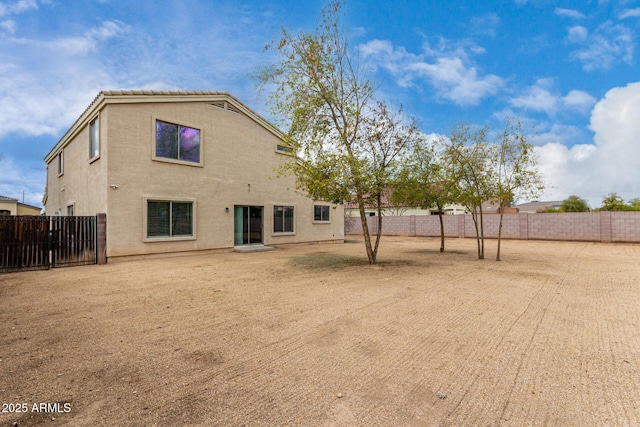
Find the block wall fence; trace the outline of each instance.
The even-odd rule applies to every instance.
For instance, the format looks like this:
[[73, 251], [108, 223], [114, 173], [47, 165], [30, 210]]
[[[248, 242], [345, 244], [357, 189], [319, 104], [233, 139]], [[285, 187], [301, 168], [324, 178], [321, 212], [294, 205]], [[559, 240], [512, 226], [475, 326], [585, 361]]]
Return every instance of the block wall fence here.
[[[503, 220], [502, 237], [508, 239], [536, 240], [586, 241], [610, 243], [611, 242], [629, 242], [640, 243], [640, 212], [627, 212], [552, 213], [520, 214], [505, 214]], [[382, 218], [382, 235], [440, 237], [440, 225], [438, 215], [428, 216], [390, 216]], [[475, 230], [471, 215], [443, 215], [445, 233], [446, 237], [475, 238]], [[487, 238], [498, 238], [499, 214], [484, 214], [484, 233]], [[345, 222], [345, 235], [354, 235], [363, 233], [359, 217], [346, 217]], [[367, 217], [368, 228], [373, 232], [377, 232], [377, 217]]]

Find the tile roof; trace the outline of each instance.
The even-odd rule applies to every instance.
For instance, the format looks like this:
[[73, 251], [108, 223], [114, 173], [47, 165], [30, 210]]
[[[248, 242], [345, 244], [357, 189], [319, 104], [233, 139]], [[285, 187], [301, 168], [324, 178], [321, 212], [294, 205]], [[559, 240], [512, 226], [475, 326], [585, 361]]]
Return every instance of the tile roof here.
[[19, 200], [17, 199], [16, 199], [0, 195], [0, 201], [7, 202], [16, 202]]

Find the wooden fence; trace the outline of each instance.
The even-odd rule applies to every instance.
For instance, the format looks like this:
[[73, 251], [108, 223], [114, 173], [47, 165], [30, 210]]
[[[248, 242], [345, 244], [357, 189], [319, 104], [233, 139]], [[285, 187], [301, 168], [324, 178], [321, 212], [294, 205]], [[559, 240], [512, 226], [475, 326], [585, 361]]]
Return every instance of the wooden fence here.
[[22, 271], [79, 265], [86, 265], [106, 262], [106, 257], [102, 256], [105, 252], [106, 243], [104, 230], [106, 226], [106, 217], [103, 213], [96, 217], [90, 216], [56, 217], [42, 216], [0, 216], [0, 272]]

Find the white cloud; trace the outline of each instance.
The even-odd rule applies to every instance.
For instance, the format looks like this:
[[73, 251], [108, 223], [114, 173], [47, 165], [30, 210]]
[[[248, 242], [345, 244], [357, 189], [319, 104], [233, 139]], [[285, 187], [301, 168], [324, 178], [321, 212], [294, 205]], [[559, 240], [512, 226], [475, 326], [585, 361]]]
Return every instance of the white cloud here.
[[478, 17], [473, 17], [470, 22], [471, 30], [474, 34], [487, 35], [491, 37], [496, 37], [496, 30], [501, 21], [499, 16], [495, 13], [491, 13]]
[[579, 45], [578, 50], [574, 51], [572, 55], [573, 58], [582, 62], [584, 71], [591, 71], [599, 69], [605, 70], [609, 69], [615, 64], [621, 61], [632, 65], [634, 46], [634, 37], [632, 31], [622, 25], [615, 25], [610, 22], [605, 22], [599, 26], [593, 33], [588, 33], [584, 27], [579, 26], [573, 27], [569, 30], [568, 37], [569, 43]]
[[10, 4], [6, 4], [0, 3], [0, 17], [7, 15], [13, 14], [17, 14], [22, 13], [29, 10], [38, 10], [38, 3], [34, 0], [20, 0]]
[[550, 188], [545, 193], [544, 197], [548, 199], [563, 199], [572, 194], [588, 199], [592, 207], [598, 207], [604, 195], [614, 191], [626, 200], [635, 197], [640, 197], [640, 169], [637, 164], [640, 157], [640, 122], [637, 117], [637, 113], [640, 109], [640, 81], [623, 87], [611, 89], [592, 109], [590, 129], [594, 132], [593, 144], [579, 144], [569, 148], [559, 142], [551, 140], [535, 149], [539, 157], [540, 170], [550, 184]]
[[595, 103], [596, 99], [584, 91], [576, 90], [572, 90], [567, 95], [562, 96], [553, 90], [554, 83], [552, 79], [544, 78], [537, 81], [534, 85], [527, 88], [519, 95], [509, 101], [512, 106], [527, 110], [543, 112], [552, 117], [561, 111], [572, 111], [586, 114]]
[[383, 68], [394, 76], [398, 84], [403, 87], [411, 87], [415, 85], [415, 81], [421, 79], [427, 80], [435, 90], [439, 98], [449, 101], [462, 106], [477, 105], [484, 98], [498, 92], [504, 85], [503, 79], [498, 76], [490, 74], [484, 75], [471, 61], [469, 52], [474, 54], [483, 53], [483, 49], [477, 46], [454, 46], [451, 50], [445, 41], [441, 41], [440, 45], [434, 49], [428, 44], [424, 44], [424, 52], [418, 55], [407, 52], [403, 47], [395, 48], [391, 42], [384, 40], [372, 40], [358, 47], [362, 57], [370, 61], [374, 66]]
[[11, 20], [5, 20], [0, 22], [0, 28], [6, 33], [11, 35], [15, 33], [16, 29], [16, 25], [15, 21]]
[[[3, 101], [0, 105], [0, 138], [10, 133], [32, 136], [43, 135], [57, 135], [74, 121], [100, 89], [114, 87], [114, 81], [101, 62], [99, 56], [102, 43], [122, 33], [127, 27], [117, 22], [104, 22], [99, 27], [87, 31], [81, 36], [47, 40], [7, 39], [5, 43], [5, 61], [0, 67], [0, 97]], [[31, 58], [37, 58], [37, 63], [31, 62]]]
[[23, 190], [24, 192], [24, 203], [36, 206], [42, 206], [42, 200], [45, 182], [46, 182], [46, 170], [43, 162], [39, 169], [30, 169], [18, 167], [12, 158], [4, 156], [0, 160], [0, 168], [3, 176], [0, 182], [0, 195], [17, 199], [23, 201]]
[[633, 17], [640, 17], [640, 8], [635, 8], [633, 9], [627, 9], [622, 12], [619, 16], [620, 19], [623, 19]]
[[553, 81], [550, 79], [539, 79], [535, 85], [529, 87], [520, 95], [510, 100], [510, 104], [516, 107], [536, 111], [541, 111], [551, 116], [557, 112], [558, 108], [558, 97], [551, 93], [550, 89], [553, 85]]
[[14, 43], [22, 45], [27, 45], [51, 50], [61, 54], [79, 55], [83, 56], [95, 51], [97, 44], [126, 33], [129, 27], [118, 21], [104, 21], [99, 27], [91, 29], [80, 36], [67, 37], [63, 37], [51, 40], [36, 40], [21, 38], [13, 38], [9, 40]]
[[556, 8], [554, 12], [556, 15], [570, 18], [575, 19], [582, 19], [586, 17], [584, 14], [576, 10], [570, 9], [560, 8]]
[[596, 102], [596, 98], [595, 98], [586, 92], [578, 90], [571, 90], [567, 95], [562, 98], [562, 103], [564, 106], [566, 108], [580, 112], [587, 113]]
[[539, 122], [536, 127], [536, 133], [530, 137], [530, 143], [541, 146], [551, 141], [570, 146], [579, 140], [584, 140], [584, 131], [573, 125], [566, 125], [554, 122]]
[[568, 40], [573, 43], [578, 43], [584, 41], [588, 38], [588, 31], [585, 27], [578, 25], [571, 27], [568, 31]]

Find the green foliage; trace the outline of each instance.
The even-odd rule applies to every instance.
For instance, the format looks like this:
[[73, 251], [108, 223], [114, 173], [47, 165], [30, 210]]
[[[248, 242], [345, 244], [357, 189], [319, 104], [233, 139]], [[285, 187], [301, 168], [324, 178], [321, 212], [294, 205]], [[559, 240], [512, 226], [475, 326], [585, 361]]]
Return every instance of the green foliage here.
[[528, 143], [523, 127], [522, 121], [514, 117], [508, 117], [503, 131], [498, 139], [496, 148], [498, 161], [497, 167], [498, 171], [495, 197], [498, 201], [500, 206], [500, 219], [496, 260], [500, 261], [500, 248], [503, 213], [505, 208], [511, 205], [515, 198], [534, 199], [542, 193], [544, 186], [537, 169], [537, 163], [532, 145]]
[[625, 204], [622, 198], [616, 193], [610, 193], [603, 197], [602, 206], [597, 210], [602, 211], [640, 211], [640, 198], [635, 198], [629, 200], [628, 204]]
[[567, 199], [563, 200], [561, 206], [559, 210], [561, 212], [585, 212], [590, 211], [586, 200], [575, 195], [570, 195]]
[[497, 142], [498, 158], [498, 172], [497, 191], [496, 195], [501, 208], [508, 207], [516, 199], [535, 199], [542, 193], [544, 187], [537, 168], [537, 160], [534, 155], [533, 146], [528, 142], [521, 120], [510, 116], [506, 122], [505, 127]]
[[482, 203], [495, 197], [497, 193], [496, 179], [498, 171], [493, 167], [496, 163], [496, 150], [488, 144], [488, 126], [476, 127], [466, 124], [460, 124], [453, 129], [450, 136], [450, 140], [445, 149], [445, 153], [448, 160], [447, 169], [447, 174], [455, 184], [452, 189], [452, 197], [466, 207], [471, 213], [476, 231], [479, 259], [484, 259], [484, 235], [482, 215]]
[[261, 90], [270, 89], [268, 103], [280, 126], [288, 129], [284, 141], [295, 149], [299, 159], [283, 166], [279, 172], [295, 175], [298, 188], [314, 199], [338, 202], [355, 200], [359, 207], [367, 253], [370, 263], [375, 263], [382, 228], [380, 214], [375, 245], [372, 245], [364, 210], [368, 203], [377, 204], [380, 212], [382, 194], [388, 186], [398, 159], [409, 144], [419, 136], [416, 124], [406, 119], [401, 111], [390, 111], [384, 102], [375, 101], [373, 85], [350, 56], [348, 44], [340, 24], [342, 5], [337, 1], [328, 4], [323, 10], [318, 25], [313, 33], [293, 34], [283, 28], [280, 40], [266, 47], [278, 54], [279, 62], [261, 69], [256, 77]]
[[628, 205], [635, 211], [640, 211], [640, 198], [633, 198], [628, 201]]
[[[408, 206], [419, 207], [423, 209], [436, 209], [441, 215], [446, 205], [455, 201], [453, 195], [454, 181], [447, 176], [447, 170], [443, 153], [438, 150], [442, 145], [440, 140], [432, 143], [422, 138], [413, 147], [411, 154], [403, 163], [393, 183], [393, 189], [390, 199], [391, 204], [395, 206]], [[440, 215], [441, 241], [440, 251], [444, 252], [444, 224]]]
[[453, 187], [451, 180], [447, 179], [443, 156], [437, 152], [437, 144], [422, 140], [412, 148], [413, 149], [411, 153], [403, 163], [393, 183], [393, 190], [390, 200], [393, 205], [416, 206], [425, 209], [440, 209], [453, 201], [452, 191]]

